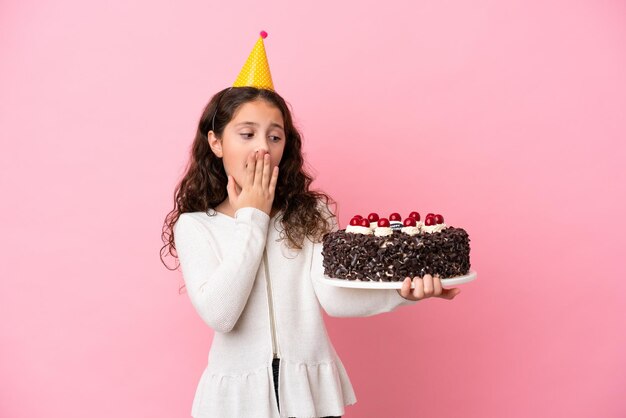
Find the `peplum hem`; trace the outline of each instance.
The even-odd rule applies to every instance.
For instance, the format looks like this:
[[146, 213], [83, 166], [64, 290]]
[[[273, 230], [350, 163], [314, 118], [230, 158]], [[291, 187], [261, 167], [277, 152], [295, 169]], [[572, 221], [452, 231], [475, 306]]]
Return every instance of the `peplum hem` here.
[[191, 412], [192, 418], [239, 417], [266, 418], [280, 418], [276, 404], [276, 397], [274, 392], [271, 366], [260, 368], [244, 374], [231, 374], [211, 373], [208, 368], [204, 370], [196, 390]]
[[293, 362], [281, 357], [279, 372], [280, 415], [278, 409], [274, 389], [272, 368], [271, 364], [243, 374], [228, 374], [211, 372], [207, 367], [203, 373], [197, 387], [190, 415], [194, 418], [225, 417], [277, 418], [295, 417], [300, 418], [314, 418], [326, 416], [344, 416], [344, 406], [356, 403], [356, 397], [351, 383], [340, 359], [314, 363]]
[[345, 414], [344, 406], [356, 403], [356, 397], [352, 385], [341, 361], [337, 357], [336, 361], [331, 360], [315, 363], [308, 363], [294, 362], [287, 359], [281, 359], [279, 373], [279, 393], [281, 412], [280, 417], [314, 418], [328, 416], [340, 416]]

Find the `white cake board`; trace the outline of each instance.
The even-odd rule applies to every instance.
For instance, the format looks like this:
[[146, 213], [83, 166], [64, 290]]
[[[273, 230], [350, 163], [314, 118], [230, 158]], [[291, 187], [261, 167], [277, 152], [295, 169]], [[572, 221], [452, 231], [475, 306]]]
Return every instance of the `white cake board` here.
[[[402, 282], [365, 281], [359, 280], [349, 280], [332, 278], [325, 275], [324, 278], [318, 278], [319, 281], [333, 286], [351, 288], [374, 289], [402, 289]], [[470, 282], [477, 278], [477, 272], [471, 269], [470, 272], [466, 275], [449, 278], [441, 279], [442, 286], [446, 288]], [[410, 288], [414, 288], [413, 282]]]

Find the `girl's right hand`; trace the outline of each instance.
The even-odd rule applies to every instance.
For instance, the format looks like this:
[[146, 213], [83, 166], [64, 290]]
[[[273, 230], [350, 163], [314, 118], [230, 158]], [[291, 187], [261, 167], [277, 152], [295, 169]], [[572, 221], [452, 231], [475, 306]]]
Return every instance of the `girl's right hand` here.
[[[422, 277], [414, 277], [411, 281], [411, 277], [406, 277], [402, 285], [402, 289], [396, 289], [400, 295], [407, 300], [416, 301], [432, 297], [436, 297], [451, 300], [462, 291], [458, 288], [443, 288], [439, 274], [434, 276], [427, 274]], [[413, 290], [411, 290], [411, 285], [412, 281], [415, 285]]]
[[278, 165], [270, 171], [270, 156], [265, 150], [250, 153], [247, 160], [246, 175], [240, 191], [232, 175], [228, 175], [227, 191], [230, 205], [234, 212], [243, 207], [254, 207], [261, 210], [270, 215], [275, 194], [275, 190], [278, 174]]

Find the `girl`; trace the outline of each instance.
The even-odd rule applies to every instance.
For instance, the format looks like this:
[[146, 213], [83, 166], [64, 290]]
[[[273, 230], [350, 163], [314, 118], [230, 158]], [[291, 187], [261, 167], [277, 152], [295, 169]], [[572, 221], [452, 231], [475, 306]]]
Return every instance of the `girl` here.
[[167, 216], [165, 234], [172, 255], [178, 258], [191, 303], [204, 322], [215, 331], [207, 366], [200, 378], [191, 410], [192, 417], [338, 417], [344, 414], [344, 406], [356, 403], [354, 391], [345, 369], [328, 337], [320, 306], [331, 316], [342, 317], [370, 316], [386, 312], [431, 296], [453, 298], [457, 292], [442, 288], [438, 277], [415, 278], [415, 290], [411, 291], [411, 280], [407, 277], [401, 290], [377, 290], [330, 287], [315, 280], [323, 275], [321, 238], [325, 233], [338, 229], [338, 222], [329, 207], [330, 197], [322, 192], [308, 190], [312, 179], [303, 168], [301, 135], [294, 126], [290, 112], [283, 98], [272, 89], [244, 86], [224, 89], [212, 98], [202, 113], [186, 173], [176, 189], [174, 210]]

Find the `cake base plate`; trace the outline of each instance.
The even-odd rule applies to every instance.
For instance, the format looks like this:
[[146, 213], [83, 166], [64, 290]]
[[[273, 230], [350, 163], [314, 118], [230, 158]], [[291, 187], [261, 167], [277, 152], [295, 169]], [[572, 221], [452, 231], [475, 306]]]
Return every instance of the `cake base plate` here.
[[[351, 280], [331, 278], [331, 277], [325, 275], [324, 278], [318, 278], [319, 281], [333, 286], [353, 288], [372, 289], [402, 289], [402, 282], [397, 281], [391, 282], [373, 281]], [[471, 270], [467, 275], [441, 279], [441, 283], [444, 288], [446, 288], [457, 285], [467, 283], [476, 279], [477, 277], [477, 271]], [[414, 288], [413, 282], [410, 288]]]

